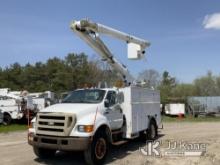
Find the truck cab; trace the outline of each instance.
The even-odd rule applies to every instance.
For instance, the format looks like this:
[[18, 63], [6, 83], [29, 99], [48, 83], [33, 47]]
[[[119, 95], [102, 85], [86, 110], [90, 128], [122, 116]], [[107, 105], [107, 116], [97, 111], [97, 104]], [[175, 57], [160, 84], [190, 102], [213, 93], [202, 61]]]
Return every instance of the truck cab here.
[[[70, 92], [68, 96], [59, 104], [55, 104], [40, 111], [32, 122], [33, 127], [29, 129], [29, 144], [33, 146], [35, 154], [40, 157], [48, 156], [49, 153], [54, 154], [56, 150], [65, 150], [63, 151], [75, 150], [79, 151], [81, 150], [86, 151], [87, 157], [91, 157], [90, 147], [93, 143], [95, 137], [101, 134], [105, 134], [105, 140], [110, 141], [111, 132], [121, 129], [123, 125], [123, 113], [117, 98], [118, 92], [116, 89], [109, 89], [81, 89]], [[100, 155], [98, 160], [102, 160], [107, 153], [101, 154], [100, 153], [96, 155]], [[98, 162], [96, 161], [90, 161], [93, 162]]]
[[84, 110], [87, 116], [83, 116], [83, 120], [89, 120], [85, 118], [90, 118], [90, 117], [87, 117], [90, 110], [91, 112], [91, 119], [95, 119], [92, 122], [96, 123], [98, 119], [96, 116], [102, 114], [105, 119], [107, 123], [111, 130], [120, 129], [123, 123], [123, 115], [122, 110], [118, 101], [118, 91], [115, 89], [107, 88], [103, 88], [105, 89], [82, 89], [76, 90], [70, 93], [62, 102], [63, 103], [68, 104], [72, 104], [76, 106], [80, 104], [80, 108], [79, 109], [84, 106], [88, 107], [88, 111], [87, 113], [87, 109], [79, 111], [78, 113], [83, 113]]

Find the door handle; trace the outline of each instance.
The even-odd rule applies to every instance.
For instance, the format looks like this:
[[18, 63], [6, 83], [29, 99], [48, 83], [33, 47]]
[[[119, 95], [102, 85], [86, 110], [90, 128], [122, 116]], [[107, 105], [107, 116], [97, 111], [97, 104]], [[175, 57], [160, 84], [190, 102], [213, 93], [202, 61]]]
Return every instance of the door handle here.
[[104, 114], [109, 114], [109, 112], [107, 111], [105, 111]]

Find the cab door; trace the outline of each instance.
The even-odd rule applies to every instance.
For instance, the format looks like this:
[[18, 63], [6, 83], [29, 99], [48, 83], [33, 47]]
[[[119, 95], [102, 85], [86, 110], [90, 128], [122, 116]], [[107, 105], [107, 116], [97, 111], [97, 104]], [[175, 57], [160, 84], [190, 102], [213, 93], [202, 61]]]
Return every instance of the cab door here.
[[104, 114], [107, 118], [109, 122], [111, 129], [113, 130], [121, 128], [123, 124], [123, 115], [122, 110], [119, 103], [118, 102], [117, 97], [117, 93], [114, 91], [108, 91], [108, 92], [105, 99], [105, 110]]

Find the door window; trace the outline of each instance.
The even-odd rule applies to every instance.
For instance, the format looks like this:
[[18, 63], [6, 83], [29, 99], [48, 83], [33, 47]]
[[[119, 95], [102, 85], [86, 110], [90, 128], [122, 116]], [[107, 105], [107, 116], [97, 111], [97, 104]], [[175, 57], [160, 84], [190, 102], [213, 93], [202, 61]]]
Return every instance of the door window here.
[[109, 91], [106, 97], [106, 98], [109, 102], [109, 105], [110, 107], [116, 104], [117, 103], [116, 96], [116, 92], [114, 91]]

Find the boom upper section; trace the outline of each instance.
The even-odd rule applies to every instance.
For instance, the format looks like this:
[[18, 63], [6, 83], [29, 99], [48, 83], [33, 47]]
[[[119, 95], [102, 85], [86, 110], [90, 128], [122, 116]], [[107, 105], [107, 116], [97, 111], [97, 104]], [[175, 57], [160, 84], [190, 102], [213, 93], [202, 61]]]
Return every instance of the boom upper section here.
[[102, 59], [106, 60], [111, 66], [114, 69], [119, 73], [125, 82], [126, 84], [130, 84], [134, 82], [134, 78], [129, 72], [126, 66], [122, 64], [116, 59], [108, 48], [98, 35], [102, 34], [110, 36], [126, 42], [128, 46], [128, 55], [127, 55], [129, 59], [141, 59], [143, 56], [144, 58], [145, 50], [150, 44], [149, 42], [134, 36], [125, 33], [98, 23], [95, 23], [88, 20], [82, 20], [80, 21], [73, 21], [71, 24], [71, 29], [83, 40], [91, 47], [100, 55]]

